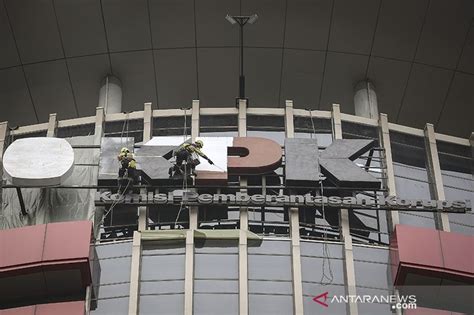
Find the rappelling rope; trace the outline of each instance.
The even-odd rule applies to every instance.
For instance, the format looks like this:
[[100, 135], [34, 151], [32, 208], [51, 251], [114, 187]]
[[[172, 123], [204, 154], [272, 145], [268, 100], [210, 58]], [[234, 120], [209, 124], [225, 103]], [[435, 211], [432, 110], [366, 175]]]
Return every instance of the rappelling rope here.
[[[330, 255], [329, 245], [326, 240], [327, 240], [327, 230], [328, 229], [324, 228], [323, 238], [324, 238], [323, 248], [323, 252], [322, 271], [320, 282], [323, 286], [332, 284], [334, 277], [331, 264]], [[312, 128], [313, 133], [311, 135], [311, 139], [313, 139], [313, 134], [316, 138], [316, 131], [313, 117], [311, 109], [307, 109], [309, 112]], [[320, 186], [320, 192], [322, 198], [324, 195], [323, 179], [322, 178], [319, 180]], [[322, 203], [321, 209], [323, 221], [326, 221], [324, 203]], [[329, 275], [326, 274], [326, 261], [328, 267]]]

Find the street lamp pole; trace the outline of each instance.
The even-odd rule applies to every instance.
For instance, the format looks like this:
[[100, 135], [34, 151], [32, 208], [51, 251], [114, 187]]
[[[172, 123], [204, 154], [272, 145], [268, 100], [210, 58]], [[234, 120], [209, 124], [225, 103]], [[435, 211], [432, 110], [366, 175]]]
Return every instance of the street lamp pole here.
[[258, 18], [256, 14], [249, 16], [233, 16], [227, 15], [226, 18], [232, 25], [238, 24], [240, 28], [240, 66], [239, 87], [239, 99], [245, 99], [245, 82], [243, 54], [243, 29], [246, 24], [254, 24]]

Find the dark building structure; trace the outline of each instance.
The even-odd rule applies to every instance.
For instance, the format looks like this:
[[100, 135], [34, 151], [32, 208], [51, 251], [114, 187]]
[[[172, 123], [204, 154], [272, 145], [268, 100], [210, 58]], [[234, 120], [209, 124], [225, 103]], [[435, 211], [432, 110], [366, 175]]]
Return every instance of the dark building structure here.
[[[94, 315], [145, 314], [409, 314], [473, 314], [474, 216], [470, 208], [474, 200], [474, 88], [473, 6], [471, 1], [428, 0], [424, 1], [170, 1], [5, 1], [0, 6], [0, 122], [0, 160], [2, 175], [0, 221], [0, 315], [90, 314]], [[195, 179], [167, 178], [174, 151], [183, 141], [204, 140], [204, 151], [217, 166], [201, 160]], [[258, 23], [245, 27], [244, 50], [247, 99], [238, 99], [239, 54], [237, 30], [224, 20], [226, 13], [259, 14]], [[124, 190], [117, 178], [119, 165], [116, 156], [124, 146], [134, 153], [140, 180]], [[305, 195], [322, 202], [305, 203]]]

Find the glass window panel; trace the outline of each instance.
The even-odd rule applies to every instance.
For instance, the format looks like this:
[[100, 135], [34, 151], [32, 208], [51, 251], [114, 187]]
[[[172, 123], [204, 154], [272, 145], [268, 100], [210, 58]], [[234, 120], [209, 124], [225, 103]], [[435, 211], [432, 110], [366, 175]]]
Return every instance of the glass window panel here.
[[359, 286], [364, 286], [368, 287], [386, 289], [388, 290], [390, 287], [388, 277], [389, 279], [389, 265], [384, 264], [355, 261], [354, 263], [355, 267], [356, 284]]
[[177, 294], [175, 295], [162, 295], [140, 296], [139, 305], [139, 314], [142, 315], [167, 314], [184, 314], [184, 294]]
[[155, 294], [161, 294], [180, 293], [184, 293], [184, 278], [183, 280], [163, 281], [165, 280], [153, 281], [140, 281], [140, 295]]
[[370, 315], [393, 315], [390, 304], [369, 303], [358, 303], [358, 306], [359, 314]]
[[194, 292], [197, 293], [239, 293], [239, 285], [238, 280], [194, 280]]
[[91, 310], [90, 313], [92, 315], [128, 315], [129, 297], [125, 297], [123, 298], [97, 300], [97, 306], [95, 310]]
[[[474, 203], [474, 181], [472, 175], [449, 171], [442, 171], [443, 175], [443, 180], [445, 195], [447, 200], [470, 200], [472, 206]], [[448, 214], [450, 222], [451, 231], [470, 235], [474, 235], [474, 214], [472, 213], [461, 214], [451, 213]]]
[[185, 259], [185, 255], [162, 255], [158, 256], [142, 256], [141, 273], [141, 280], [151, 280], [184, 279]]
[[130, 240], [129, 242], [117, 243], [101, 244], [96, 246], [97, 255], [99, 259], [118, 257], [125, 256], [131, 256], [132, 254], [132, 243]]
[[372, 247], [356, 246], [357, 245], [353, 246], [353, 250], [354, 260], [364, 261], [377, 262], [382, 263], [389, 264], [389, 257], [390, 253], [388, 248], [376, 248]]
[[[331, 259], [315, 258], [303, 256], [301, 257], [302, 271], [302, 277], [303, 281], [319, 282], [323, 281], [324, 282], [328, 281], [326, 277], [330, 277], [332, 271], [333, 278], [332, 283], [337, 284], [344, 284], [344, 280], [343, 261], [338, 259]], [[323, 271], [325, 276], [323, 280]], [[324, 264], [324, 270], [323, 267], [323, 262]]]
[[251, 254], [255, 253], [258, 254], [272, 254], [289, 255], [291, 254], [290, 250], [291, 240], [276, 241], [265, 239], [264, 239], [259, 246], [249, 246], [248, 249], [248, 253]]
[[185, 254], [184, 241], [182, 244], [178, 245], [166, 245], [162, 244], [154, 245], [149, 245], [151, 244], [144, 245], [142, 253], [143, 256], [152, 255], [156, 255], [177, 254]]
[[317, 143], [319, 147], [328, 147], [333, 141], [333, 139], [332, 134], [320, 133], [313, 134], [311, 133], [295, 132], [295, 138], [302, 138], [317, 139]]
[[233, 314], [237, 315], [239, 312], [239, 299], [238, 294], [200, 294], [194, 293], [194, 315], [202, 314], [203, 315], [229, 315]]
[[124, 283], [126, 284], [108, 285], [103, 285], [99, 287], [95, 287], [96, 297], [98, 292], [98, 299], [111, 298], [117, 297], [128, 296], [129, 295], [130, 283]]
[[311, 283], [303, 283], [303, 292], [304, 314], [313, 315], [325, 315], [330, 314], [339, 315], [346, 315], [346, 303], [327, 303], [329, 304], [328, 308], [323, 307], [319, 304], [313, 300], [313, 298], [328, 291], [328, 301], [334, 296], [346, 296], [344, 285], [336, 285], [332, 284], [328, 285], [324, 285]]
[[[360, 314], [379, 315], [377, 314], [384, 315], [394, 315], [391, 311], [391, 305], [382, 303], [358, 303], [358, 309]], [[391, 292], [387, 290], [374, 289], [357, 287], [356, 290], [358, 295], [382, 296], [386, 296], [391, 294]]]
[[203, 254], [195, 253], [195, 278], [209, 278], [213, 279], [217, 278], [226, 279], [238, 279], [238, 255], [228, 254], [230, 255]]
[[249, 293], [256, 293], [269, 294], [273, 293], [278, 294], [286, 294], [290, 295], [293, 294], [293, 289], [291, 281], [286, 282], [266, 281], [262, 281], [248, 280], [248, 286]]
[[249, 131], [251, 130], [247, 131], [247, 136], [250, 137], [258, 137], [270, 139], [276, 142], [282, 146], [284, 145], [285, 133], [286, 132], [280, 131]]
[[[323, 257], [323, 243], [306, 241], [301, 241], [300, 245], [301, 249], [301, 255], [310, 256]], [[343, 257], [343, 248], [342, 244], [327, 244], [329, 251], [329, 257], [334, 258], [338, 258], [342, 259]]]
[[258, 280], [262, 279], [269, 280], [292, 280], [291, 265], [291, 256], [280, 256], [258, 255], [248, 255], [248, 265], [249, 279], [253, 279]]
[[283, 295], [265, 295], [249, 294], [249, 314], [254, 315], [275, 315], [279, 314], [284, 315], [288, 315], [293, 314], [293, 298], [290, 294], [289, 296]]
[[130, 280], [131, 261], [131, 257], [126, 257], [122, 258], [118, 258], [106, 259], [100, 260], [101, 273], [100, 274], [100, 283], [101, 285], [105, 284], [125, 282], [129, 282]]
[[233, 241], [215, 240], [203, 240], [195, 239], [195, 253], [233, 253], [238, 254], [238, 240]]

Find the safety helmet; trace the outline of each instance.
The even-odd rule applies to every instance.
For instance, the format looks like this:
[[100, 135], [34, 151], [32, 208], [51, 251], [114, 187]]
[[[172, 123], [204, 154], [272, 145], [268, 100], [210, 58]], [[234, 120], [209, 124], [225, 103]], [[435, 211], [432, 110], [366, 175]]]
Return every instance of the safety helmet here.
[[123, 147], [120, 152], [123, 153], [129, 153], [130, 152], [127, 148]]
[[203, 146], [203, 141], [199, 140], [195, 141], [195, 145], [199, 148], [202, 148]]

